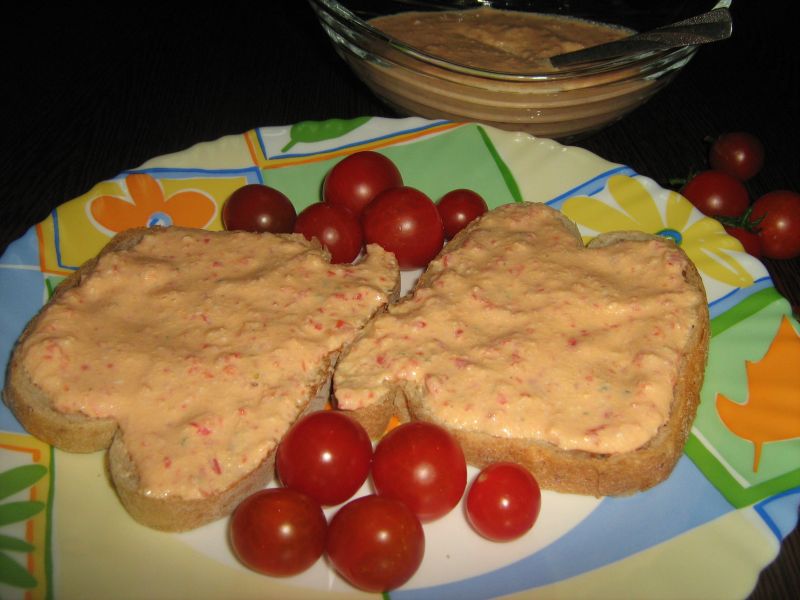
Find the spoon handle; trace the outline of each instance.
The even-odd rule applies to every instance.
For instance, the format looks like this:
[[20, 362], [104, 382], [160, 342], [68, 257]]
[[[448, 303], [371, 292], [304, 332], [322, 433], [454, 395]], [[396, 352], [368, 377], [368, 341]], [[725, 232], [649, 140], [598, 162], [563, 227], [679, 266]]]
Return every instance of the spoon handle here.
[[553, 67], [558, 68], [614, 58], [645, 52], [663, 50], [718, 41], [730, 37], [732, 30], [732, 21], [728, 8], [718, 8], [708, 12], [646, 32], [636, 34], [626, 38], [576, 51], [554, 56], [549, 59]]

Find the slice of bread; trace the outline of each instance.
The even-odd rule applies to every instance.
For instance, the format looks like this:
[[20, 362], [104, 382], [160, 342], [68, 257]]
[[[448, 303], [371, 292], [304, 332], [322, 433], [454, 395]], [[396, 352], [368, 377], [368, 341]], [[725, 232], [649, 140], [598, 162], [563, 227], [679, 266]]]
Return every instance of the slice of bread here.
[[524, 203], [495, 208], [457, 235], [428, 267], [412, 293], [367, 325], [342, 356], [334, 376], [334, 396], [339, 409], [350, 411], [374, 436], [382, 432], [392, 417], [433, 422], [446, 428], [460, 441], [469, 463], [479, 468], [498, 461], [512, 461], [528, 467], [544, 489], [599, 496], [632, 494], [665, 480], [680, 456], [697, 409], [707, 355], [709, 328], [707, 303], [702, 280], [689, 258], [669, 240], [640, 232], [618, 232], [599, 235], [585, 248], [576, 226], [559, 212], [542, 204]]
[[26, 430], [55, 447], [71, 452], [91, 452], [107, 449], [107, 472], [125, 508], [138, 522], [165, 531], [189, 530], [228, 514], [244, 497], [267, 484], [274, 475], [275, 450], [282, 435], [301, 414], [324, 407], [336, 358], [363, 325], [395, 298], [399, 290], [399, 269], [393, 255], [371, 245], [364, 260], [355, 265], [332, 265], [324, 248], [299, 236], [206, 231], [177, 228], [132, 229], [116, 236], [107, 246], [60, 285], [49, 302], [27, 326], [16, 345], [9, 364], [3, 398]]

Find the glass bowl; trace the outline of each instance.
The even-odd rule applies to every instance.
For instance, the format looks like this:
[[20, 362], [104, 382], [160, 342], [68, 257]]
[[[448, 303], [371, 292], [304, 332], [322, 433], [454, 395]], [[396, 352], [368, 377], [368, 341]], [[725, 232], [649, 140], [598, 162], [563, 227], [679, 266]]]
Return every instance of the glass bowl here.
[[713, 0], [676, 2], [641, 0], [598, 2], [590, 0], [533, 1], [517, 0], [339, 0], [309, 0], [336, 51], [357, 75], [374, 93], [399, 114], [429, 118], [480, 122], [503, 129], [527, 132], [536, 136], [553, 138], [563, 142], [582, 137], [616, 121], [645, 102], [669, 83], [697, 52], [696, 46], [668, 50], [644, 52], [633, 56], [556, 70], [546, 68], [514, 73], [487, 70], [446, 60], [420, 50], [387, 35], [370, 24], [372, 18], [409, 11], [461, 10], [489, 6], [495, 8], [576, 17], [641, 31], [668, 24], [719, 6], [728, 6], [730, 2]]

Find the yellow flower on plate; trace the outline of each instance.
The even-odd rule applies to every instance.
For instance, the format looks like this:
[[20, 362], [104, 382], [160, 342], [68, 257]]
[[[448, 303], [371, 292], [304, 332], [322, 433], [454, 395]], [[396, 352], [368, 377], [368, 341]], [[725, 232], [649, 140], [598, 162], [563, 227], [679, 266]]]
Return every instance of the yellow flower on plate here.
[[[617, 207], [596, 197], [578, 196], [567, 199], [562, 206], [562, 212], [579, 225], [599, 233], [608, 231], [637, 230], [669, 237], [684, 250], [700, 271], [707, 276], [734, 287], [746, 287], [753, 284], [753, 277], [730, 252], [742, 252], [741, 244], [734, 238], [728, 235], [718, 221], [707, 217], [691, 220], [694, 207], [690, 202], [675, 192], [662, 190], [666, 196], [663, 217], [656, 199], [640, 180], [624, 175], [615, 175], [608, 179], [607, 189]], [[593, 236], [587, 236], [585, 242]]]

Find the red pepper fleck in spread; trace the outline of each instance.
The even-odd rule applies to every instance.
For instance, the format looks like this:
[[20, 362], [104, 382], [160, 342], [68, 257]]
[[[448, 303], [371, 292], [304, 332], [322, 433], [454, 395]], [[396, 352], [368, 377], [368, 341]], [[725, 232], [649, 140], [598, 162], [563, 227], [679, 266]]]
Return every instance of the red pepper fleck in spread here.
[[[427, 390], [426, 409], [450, 428], [485, 432], [495, 436], [537, 439], [563, 448], [610, 454], [634, 450], [652, 438], [669, 415], [680, 354], [697, 322], [698, 305], [706, 303], [704, 294], [685, 281], [682, 273], [687, 259], [667, 241], [626, 241], [603, 248], [585, 248], [552, 208], [531, 204], [505, 206], [486, 214], [466, 244], [453, 254], [446, 254], [429, 265], [427, 286], [418, 290], [416, 297], [399, 302], [375, 320], [368, 335], [358, 340], [336, 368], [335, 391], [340, 408], [352, 410], [368, 406], [392, 387], [411, 384]], [[513, 278], [491, 266], [502, 263], [516, 274]], [[491, 407], [491, 417], [475, 406]], [[422, 320], [429, 325], [424, 328], [413, 326]]]
[[[198, 498], [226, 488], [258, 466], [296, 417], [329, 354], [338, 351], [388, 299], [399, 273], [393, 256], [374, 245], [360, 265], [343, 267], [329, 264], [325, 253], [299, 236], [259, 235], [241, 232], [214, 233], [171, 228], [146, 237], [132, 249], [104, 254], [91, 277], [57, 298], [42, 315], [41, 325], [23, 342], [23, 365], [36, 385], [52, 398], [57, 411], [117, 419], [147, 495], [158, 497]], [[104, 364], [108, 369], [84, 368]], [[313, 327], [305, 326], [313, 314]], [[212, 272], [208, 265], [223, 266]]]

